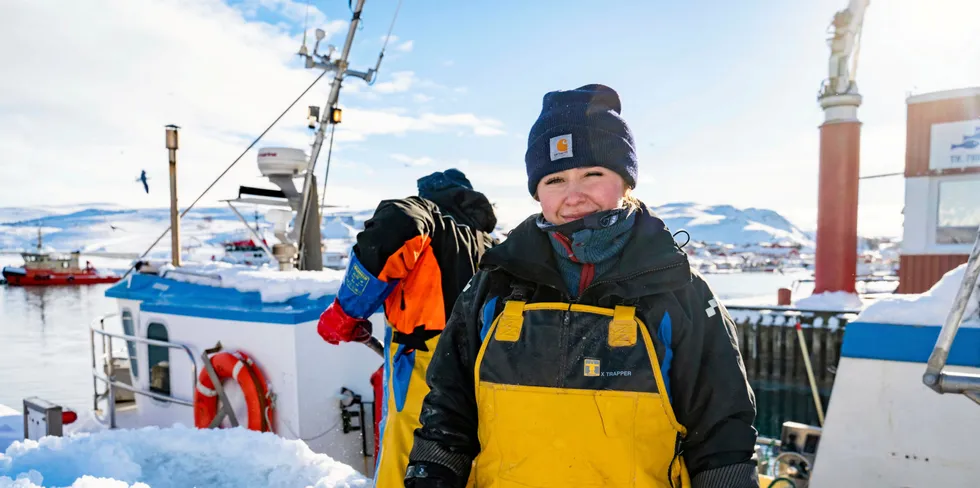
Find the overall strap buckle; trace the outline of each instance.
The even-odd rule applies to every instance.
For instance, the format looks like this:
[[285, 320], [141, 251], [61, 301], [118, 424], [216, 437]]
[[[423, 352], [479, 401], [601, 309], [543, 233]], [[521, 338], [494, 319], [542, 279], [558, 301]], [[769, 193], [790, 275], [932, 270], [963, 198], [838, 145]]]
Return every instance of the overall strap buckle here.
[[523, 315], [525, 303], [524, 301], [510, 300], [505, 303], [504, 309], [499, 319], [494, 337], [496, 341], [509, 342], [516, 342], [520, 337], [522, 329], [524, 317]]
[[609, 325], [608, 336], [608, 345], [611, 347], [630, 347], [635, 345], [637, 341], [637, 324], [635, 320], [635, 306], [628, 306], [620, 305], [615, 307], [613, 317]]

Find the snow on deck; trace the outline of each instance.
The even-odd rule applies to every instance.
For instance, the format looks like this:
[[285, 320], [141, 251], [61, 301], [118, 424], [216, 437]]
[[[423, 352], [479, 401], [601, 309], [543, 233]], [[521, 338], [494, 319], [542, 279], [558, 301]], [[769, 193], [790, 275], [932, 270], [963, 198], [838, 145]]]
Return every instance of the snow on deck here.
[[258, 268], [219, 262], [191, 263], [176, 268], [169, 264], [161, 266], [158, 274], [168, 279], [202, 285], [236, 289], [242, 292], [260, 292], [262, 302], [276, 303], [287, 301], [292, 298], [307, 295], [314, 300], [327, 295], [336, 294], [344, 277], [344, 271], [328, 269], [320, 271], [280, 271], [276, 268], [266, 266]]
[[[895, 295], [881, 299], [867, 306], [856, 320], [862, 322], [934, 326], [943, 324], [952, 307], [956, 295], [963, 280], [966, 264], [962, 264], [944, 275], [930, 290], [921, 294]], [[963, 319], [963, 326], [980, 327], [978, 305], [980, 294], [975, 286]]]
[[352, 468], [322, 454], [315, 453], [302, 441], [284, 439], [271, 433], [260, 433], [241, 428], [217, 430], [206, 430], [176, 426], [164, 429], [151, 427], [135, 430], [111, 430], [90, 434], [84, 433], [66, 437], [45, 437], [40, 442], [28, 440], [12, 444], [0, 458], [0, 488], [70, 487], [75, 488], [94, 488], [243, 487], [254, 486], [292, 488], [297, 487], [331, 488], [366, 487], [371, 483]]
[[827, 292], [811, 295], [800, 299], [794, 302], [793, 306], [801, 309], [810, 310], [826, 310], [824, 311], [852, 310], [857, 311], [863, 309], [864, 303], [857, 294], [840, 291], [836, 292]]

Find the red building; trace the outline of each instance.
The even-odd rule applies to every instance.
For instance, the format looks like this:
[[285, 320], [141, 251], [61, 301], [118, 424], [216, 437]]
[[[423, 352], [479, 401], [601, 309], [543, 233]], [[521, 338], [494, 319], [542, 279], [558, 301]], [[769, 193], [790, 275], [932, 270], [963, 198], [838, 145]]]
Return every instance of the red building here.
[[904, 231], [901, 253], [899, 275], [900, 280], [899, 293], [918, 293], [928, 290], [946, 272], [966, 262], [980, 224], [980, 87], [975, 87], [916, 95], [907, 99], [907, 138], [906, 145]]

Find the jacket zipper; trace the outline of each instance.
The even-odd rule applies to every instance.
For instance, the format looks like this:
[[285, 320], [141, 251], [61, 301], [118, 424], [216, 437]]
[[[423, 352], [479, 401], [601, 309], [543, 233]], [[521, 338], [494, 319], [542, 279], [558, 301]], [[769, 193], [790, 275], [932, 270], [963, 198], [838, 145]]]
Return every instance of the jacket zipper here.
[[561, 312], [562, 318], [562, 324], [560, 328], [559, 345], [559, 350], [560, 354], [559, 361], [559, 369], [558, 388], [565, 388], [565, 382], [568, 372], [566, 367], [568, 359], [567, 349], [568, 341], [568, 326], [570, 321], [569, 317], [570, 313], [568, 309]]

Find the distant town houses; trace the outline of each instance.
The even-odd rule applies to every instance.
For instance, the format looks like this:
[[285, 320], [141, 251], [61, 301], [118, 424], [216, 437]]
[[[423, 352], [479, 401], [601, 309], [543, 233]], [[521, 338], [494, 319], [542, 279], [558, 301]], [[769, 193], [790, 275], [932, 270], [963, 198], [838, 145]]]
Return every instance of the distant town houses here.
[[[694, 268], [705, 273], [756, 272], [778, 272], [813, 271], [814, 251], [813, 247], [790, 241], [780, 241], [745, 244], [735, 244], [719, 242], [692, 241], [683, 246]], [[857, 250], [858, 262], [856, 273], [859, 277], [868, 276], [896, 276], [899, 262], [899, 241], [895, 239], [873, 238], [875, 239], [861, 239]]]

